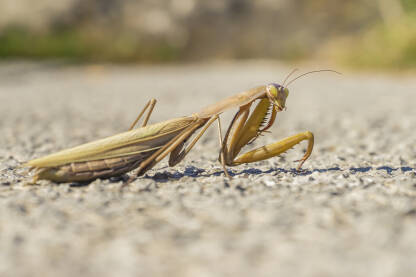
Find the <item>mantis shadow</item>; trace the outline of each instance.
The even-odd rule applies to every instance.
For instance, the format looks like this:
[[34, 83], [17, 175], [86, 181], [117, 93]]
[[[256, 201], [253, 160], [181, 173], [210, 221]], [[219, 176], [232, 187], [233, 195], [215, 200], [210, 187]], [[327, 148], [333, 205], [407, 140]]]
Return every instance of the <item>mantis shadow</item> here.
[[[401, 171], [402, 173], [410, 171], [416, 171], [416, 168], [406, 166], [398, 167], [385, 166], [375, 167], [368, 166], [366, 167], [352, 167], [343, 169], [337, 166], [324, 168], [317, 168], [309, 170], [298, 170], [294, 168], [287, 169], [279, 167], [274, 167], [266, 170], [262, 170], [257, 168], [251, 168], [235, 171], [228, 170], [229, 175], [233, 177], [241, 175], [255, 175], [275, 173], [280, 174], [290, 174], [293, 176], [307, 176], [316, 172], [320, 173], [335, 172], [347, 172], [351, 174], [364, 173], [372, 171], [385, 171], [388, 175], [392, 175], [396, 171]], [[156, 172], [153, 176], [145, 175], [144, 178], [151, 179], [157, 182], [167, 182], [173, 179], [178, 180], [184, 177], [202, 178], [207, 177], [224, 175], [224, 171], [220, 170], [212, 173], [205, 173], [205, 169], [200, 168], [193, 166], [187, 166], [183, 172], [175, 171], [177, 172]]]
[[[257, 168], [249, 168], [238, 171], [228, 170], [229, 175], [233, 177], [241, 175], [255, 175], [275, 173], [280, 174], [290, 174], [293, 176], [307, 176], [316, 172], [320, 173], [335, 172], [347, 172], [351, 174], [364, 173], [372, 171], [385, 171], [388, 175], [392, 175], [396, 171], [400, 171], [403, 173], [411, 171], [416, 171], [416, 168], [406, 166], [398, 167], [385, 166], [375, 167], [368, 166], [366, 167], [352, 167], [343, 169], [337, 166], [333, 167], [323, 168], [317, 168], [309, 170], [299, 170], [292, 168], [287, 169], [279, 167], [274, 167], [266, 170], [262, 170]], [[187, 166], [183, 172], [178, 171], [172, 172], [165, 171], [157, 172], [152, 176], [147, 174], [140, 178], [150, 179], [161, 183], [165, 183], [174, 180], [179, 180], [184, 177], [201, 178], [224, 175], [224, 171], [220, 170], [208, 174], [205, 169], [192, 166]], [[130, 177], [125, 174], [120, 176], [111, 177], [109, 182], [120, 182], [118, 181], [126, 182]], [[92, 181], [88, 182], [76, 182], [70, 183], [70, 187], [84, 187], [89, 185]]]

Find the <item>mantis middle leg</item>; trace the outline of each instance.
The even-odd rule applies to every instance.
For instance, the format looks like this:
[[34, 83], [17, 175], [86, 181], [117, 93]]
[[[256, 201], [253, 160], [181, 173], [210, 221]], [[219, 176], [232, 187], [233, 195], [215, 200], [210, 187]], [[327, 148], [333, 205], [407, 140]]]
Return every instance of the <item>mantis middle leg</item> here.
[[[204, 119], [198, 120], [193, 124], [180, 133], [157, 151], [140, 164], [137, 170], [137, 176], [143, 175], [146, 171], [150, 169], [165, 157], [169, 154], [171, 154], [169, 161], [169, 165], [176, 164], [182, 160], [195, 144], [203, 134], [210, 125], [218, 118], [213, 117], [208, 120]], [[205, 126], [191, 143], [188, 147], [183, 150], [182, 149], [186, 140], [192, 136], [196, 130], [200, 128], [205, 125]]]

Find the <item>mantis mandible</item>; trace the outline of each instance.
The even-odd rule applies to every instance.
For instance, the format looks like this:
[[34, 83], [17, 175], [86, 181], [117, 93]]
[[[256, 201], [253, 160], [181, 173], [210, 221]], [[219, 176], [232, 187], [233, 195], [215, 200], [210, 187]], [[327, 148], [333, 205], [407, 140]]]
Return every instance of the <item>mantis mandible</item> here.
[[[286, 107], [285, 103], [289, 93], [287, 86], [300, 77], [312, 73], [326, 71], [339, 73], [333, 70], [323, 70], [311, 71], [300, 75], [290, 81], [285, 85], [286, 80], [297, 70], [293, 70], [285, 79], [282, 85], [273, 83], [255, 88], [242, 92], [209, 106], [194, 114], [149, 125], [147, 123], [156, 103], [155, 99], [150, 100], [145, 106], [128, 131], [99, 140], [88, 143], [27, 162], [24, 165], [36, 170], [34, 180], [45, 179], [57, 182], [82, 182], [91, 181], [98, 178], [107, 178], [120, 175], [130, 171], [136, 169], [136, 176], [140, 176], [153, 167], [170, 153], [169, 166], [173, 166], [180, 163], [213, 122], [218, 121], [219, 135], [221, 145], [219, 159], [223, 167], [225, 175], [230, 177], [225, 166], [232, 166], [264, 160], [280, 155], [304, 140], [308, 141], [307, 151], [299, 161], [298, 170], [311, 155], [314, 143], [314, 135], [309, 131], [305, 131], [276, 142], [239, 155], [243, 147], [253, 141], [272, 126], [278, 112], [283, 111]], [[232, 108], [239, 108], [232, 121], [223, 139], [221, 134], [220, 113]], [[140, 128], [134, 128], [147, 110], [147, 113]], [[202, 128], [187, 146], [186, 143], [200, 127]], [[258, 99], [258, 103], [251, 112], [251, 107]], [[131, 176], [128, 183], [135, 179]]]

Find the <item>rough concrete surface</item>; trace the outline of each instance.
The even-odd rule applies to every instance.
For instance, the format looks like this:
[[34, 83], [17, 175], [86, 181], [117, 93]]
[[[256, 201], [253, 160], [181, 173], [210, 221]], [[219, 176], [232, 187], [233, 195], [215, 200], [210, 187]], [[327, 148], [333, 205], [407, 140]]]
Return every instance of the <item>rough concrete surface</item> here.
[[[296, 160], [302, 156], [306, 143], [296, 147], [286, 155], [265, 161], [231, 168], [233, 180], [225, 179], [217, 159], [219, 147], [216, 128], [212, 127], [183, 162], [170, 169], [165, 160], [120, 192], [121, 180], [97, 180], [89, 184], [55, 184], [44, 180], [33, 186], [26, 184], [30, 179], [25, 168], [17, 167], [21, 162], [126, 130], [146, 101], [152, 97], [159, 99], [150, 122], [155, 122], [192, 113], [227, 96], [261, 84], [281, 81], [291, 68], [277, 64], [252, 62], [235, 64], [125, 67], [96, 65], [82, 66], [18, 63], [0, 64], [0, 276], [311, 276], [416, 276], [416, 79], [414, 75], [362, 74], [344, 72], [343, 76], [327, 73], [315, 74], [291, 84], [286, 110], [278, 115], [277, 124], [251, 147], [259, 146], [305, 130], [314, 132], [316, 142], [314, 152], [300, 173], [295, 172]], [[235, 111], [229, 111], [221, 117], [224, 130]]]

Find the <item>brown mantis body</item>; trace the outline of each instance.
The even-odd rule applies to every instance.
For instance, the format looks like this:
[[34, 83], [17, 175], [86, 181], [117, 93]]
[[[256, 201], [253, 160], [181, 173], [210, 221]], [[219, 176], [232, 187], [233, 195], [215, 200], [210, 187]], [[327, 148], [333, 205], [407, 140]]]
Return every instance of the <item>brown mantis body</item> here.
[[[173, 166], [181, 161], [213, 122], [218, 120], [221, 147], [219, 159], [224, 168], [224, 172], [228, 176], [225, 166], [231, 166], [263, 160], [279, 155], [304, 140], [308, 140], [308, 147], [306, 152], [300, 160], [299, 169], [312, 153], [314, 142], [314, 135], [308, 131], [300, 133], [271, 144], [263, 146], [243, 154], [239, 155], [242, 148], [255, 139], [263, 132], [270, 128], [274, 122], [277, 113], [285, 109], [285, 103], [289, 93], [286, 87], [275, 84], [265, 85], [234, 95], [204, 109], [198, 113], [188, 116], [169, 120], [151, 125], [146, 125], [157, 100], [152, 99], [144, 108], [132, 125], [129, 131], [52, 154], [45, 157], [29, 161], [24, 165], [37, 169], [34, 179], [46, 179], [57, 182], [89, 181], [99, 178], [106, 178], [123, 174], [137, 168], [136, 176], [141, 176], [169, 154], [169, 166]], [[239, 107], [222, 141], [219, 115], [226, 110]], [[149, 107], [148, 112], [141, 128], [133, 129], [137, 122]], [[203, 128], [186, 147], [186, 143], [195, 133], [199, 128]], [[253, 105], [257, 100], [258, 104], [251, 110]]]
[[[194, 123], [193, 117], [185, 117], [162, 122], [151, 125], [119, 134], [106, 138], [65, 150], [56, 153], [36, 160], [29, 161], [27, 165], [37, 168], [35, 179], [48, 179], [56, 182], [89, 181], [98, 178], [106, 178], [119, 175], [135, 169], [144, 161], [164, 145], [173, 139], [187, 127]], [[124, 143], [128, 140], [128, 144]]]

